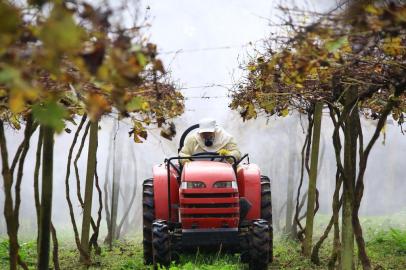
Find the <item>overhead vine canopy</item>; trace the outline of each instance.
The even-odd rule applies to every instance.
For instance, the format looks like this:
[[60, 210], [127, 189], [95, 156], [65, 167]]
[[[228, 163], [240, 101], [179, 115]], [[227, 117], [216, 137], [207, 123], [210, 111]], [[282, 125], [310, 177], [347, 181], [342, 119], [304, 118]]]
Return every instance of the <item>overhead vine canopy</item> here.
[[[245, 119], [256, 118], [259, 112], [268, 115], [287, 115], [289, 110], [296, 109], [302, 112], [307, 112], [313, 103], [319, 100], [339, 107], [342, 95], [349, 87], [356, 86], [358, 90], [358, 104], [366, 116], [377, 117], [382, 110], [388, 100], [394, 96], [396, 87], [404, 88], [396, 96], [396, 105], [392, 112], [393, 118], [401, 124], [404, 120], [406, 109], [406, 95], [404, 94], [406, 71], [406, 4], [376, 4], [364, 6], [357, 16], [351, 16], [345, 12], [322, 15], [313, 23], [303, 25], [290, 20], [286, 24], [287, 31], [291, 35], [282, 37], [271, 37], [266, 53], [250, 61], [246, 66], [247, 75], [232, 92], [233, 101], [229, 107], [239, 110], [241, 115]], [[288, 8], [284, 10], [291, 19]]]
[[184, 108], [183, 97], [169, 78], [160, 59], [157, 58], [157, 46], [144, 39], [139, 27], [126, 28], [122, 25], [111, 25], [110, 20], [112, 13], [108, 7], [94, 7], [89, 2], [58, 1], [29, 1], [31, 5], [20, 6], [11, 1], [1, 1], [0, 7], [0, 117], [2, 121], [10, 123], [14, 128], [19, 128], [20, 122], [30, 112], [37, 121], [53, 126], [59, 133], [64, 127], [64, 120], [73, 119], [74, 115], [87, 113], [93, 119], [98, 119], [104, 114], [117, 111], [120, 117], [131, 117], [134, 124], [133, 134], [136, 142], [146, 137], [145, 126], [155, 122], [160, 126], [169, 119], [181, 114]]

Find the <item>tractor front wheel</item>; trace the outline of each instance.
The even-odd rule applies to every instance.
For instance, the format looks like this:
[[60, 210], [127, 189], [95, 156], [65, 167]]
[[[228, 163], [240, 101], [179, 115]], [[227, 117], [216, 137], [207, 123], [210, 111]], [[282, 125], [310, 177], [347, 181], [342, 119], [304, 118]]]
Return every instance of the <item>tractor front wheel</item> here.
[[143, 183], [143, 240], [144, 262], [146, 265], [150, 265], [153, 263], [152, 244], [152, 224], [155, 218], [154, 203], [154, 196], [153, 179], [146, 179]]
[[249, 267], [250, 270], [263, 270], [267, 269], [269, 261], [269, 247], [270, 249], [269, 240], [270, 242], [269, 235], [269, 228], [268, 221], [261, 219], [254, 221], [251, 228], [250, 234]]
[[169, 266], [171, 262], [171, 249], [170, 251], [171, 244], [168, 226], [165, 221], [161, 220], [156, 220], [152, 225], [152, 240], [153, 258], [154, 266], [158, 268], [158, 265], [165, 266]]

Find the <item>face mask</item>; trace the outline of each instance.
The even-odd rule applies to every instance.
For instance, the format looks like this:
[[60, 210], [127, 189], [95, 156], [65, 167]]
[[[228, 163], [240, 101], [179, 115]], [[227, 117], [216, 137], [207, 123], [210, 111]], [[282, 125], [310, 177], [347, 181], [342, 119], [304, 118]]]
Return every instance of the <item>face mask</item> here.
[[206, 138], [205, 141], [205, 146], [209, 147], [213, 145], [213, 139], [211, 138]]

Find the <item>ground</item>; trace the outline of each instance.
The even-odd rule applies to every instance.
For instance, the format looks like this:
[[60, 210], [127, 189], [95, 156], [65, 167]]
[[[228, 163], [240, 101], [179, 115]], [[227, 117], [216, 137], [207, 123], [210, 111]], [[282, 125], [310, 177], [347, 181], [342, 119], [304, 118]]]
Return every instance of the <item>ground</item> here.
[[[368, 253], [371, 259], [374, 269], [406, 269], [406, 211], [395, 215], [378, 217], [366, 217], [362, 218]], [[143, 265], [141, 238], [139, 234], [128, 239], [117, 241], [110, 252], [107, 246], [103, 246], [101, 255], [93, 258], [93, 265], [88, 269], [115, 269], [120, 270], [137, 269], [152, 269]], [[300, 256], [300, 244], [281, 235], [277, 235], [274, 245], [274, 261], [268, 269], [302, 269], [325, 269], [330, 254], [331, 244], [331, 239], [327, 240], [320, 252], [321, 265], [317, 266]], [[225, 254], [220, 250], [213, 253], [206, 253], [198, 252], [182, 255], [179, 263], [171, 266], [170, 270], [218, 270], [247, 269], [244, 265], [240, 264], [238, 254]], [[60, 261], [61, 269], [85, 269], [78, 261], [78, 255], [73, 243], [62, 235], [60, 239]], [[21, 254], [31, 269], [35, 269], [36, 246], [35, 241], [27, 241], [21, 244]], [[0, 269], [8, 269], [7, 241], [3, 239], [0, 243]], [[316, 239], [324, 227], [327, 217], [320, 216], [316, 225]], [[362, 267], [357, 263], [357, 270]]]

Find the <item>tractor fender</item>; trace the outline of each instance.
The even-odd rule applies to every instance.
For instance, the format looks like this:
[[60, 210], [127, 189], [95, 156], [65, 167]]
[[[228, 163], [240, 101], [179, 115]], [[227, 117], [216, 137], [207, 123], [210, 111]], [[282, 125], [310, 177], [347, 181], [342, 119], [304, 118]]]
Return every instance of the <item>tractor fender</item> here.
[[250, 209], [244, 219], [250, 220], [259, 219], [261, 214], [261, 180], [260, 171], [259, 167], [255, 164], [245, 164], [238, 167], [237, 174], [237, 179], [239, 190], [240, 196], [245, 198], [251, 205]]
[[[168, 191], [168, 182], [167, 167], [163, 164], [153, 166], [154, 197], [155, 219], [169, 220]], [[170, 170], [170, 185], [171, 201], [170, 199], [171, 207], [171, 221], [176, 222], [178, 221], [178, 217], [179, 193], [179, 186], [177, 180], [177, 173], [172, 167]]]

